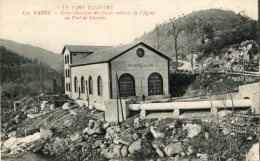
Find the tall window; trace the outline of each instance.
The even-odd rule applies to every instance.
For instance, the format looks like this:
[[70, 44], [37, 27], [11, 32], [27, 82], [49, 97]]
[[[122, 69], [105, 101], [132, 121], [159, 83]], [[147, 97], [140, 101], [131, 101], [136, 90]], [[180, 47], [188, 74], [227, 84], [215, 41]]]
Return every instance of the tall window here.
[[93, 81], [91, 75], [89, 78], [89, 94], [93, 94]]
[[68, 54], [67, 56], [67, 62], [69, 65], [70, 62], [70, 58]]
[[85, 81], [83, 75], [81, 78], [81, 93], [85, 93]]
[[149, 76], [148, 81], [148, 94], [151, 95], [162, 95], [163, 93], [163, 81], [162, 76], [158, 73], [153, 73]]
[[129, 74], [126, 73], [126, 74], [121, 75], [119, 79], [119, 83], [120, 95], [122, 97], [135, 96], [135, 81], [133, 76]]
[[66, 82], [66, 88], [65, 88], [67, 92], [68, 90], [68, 84]]
[[77, 81], [77, 77], [75, 77], [74, 80], [74, 91], [77, 92], [78, 85]]
[[98, 95], [101, 96], [103, 95], [103, 89], [102, 80], [100, 76], [98, 76], [97, 83]]
[[71, 91], [70, 83], [68, 83], [68, 91]]
[[67, 77], [70, 77], [70, 69], [68, 69], [68, 73]]

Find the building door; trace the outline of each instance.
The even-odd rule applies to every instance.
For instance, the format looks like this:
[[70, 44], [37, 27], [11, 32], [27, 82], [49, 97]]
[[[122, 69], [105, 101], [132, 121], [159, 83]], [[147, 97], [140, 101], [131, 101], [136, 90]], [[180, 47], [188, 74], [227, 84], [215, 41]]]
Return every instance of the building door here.
[[120, 96], [122, 97], [135, 96], [135, 81], [133, 76], [129, 74], [124, 74], [120, 76], [119, 81], [120, 94], [121, 94]]
[[148, 81], [148, 95], [162, 95], [163, 93], [163, 81], [162, 76], [158, 73], [153, 73], [149, 76]]

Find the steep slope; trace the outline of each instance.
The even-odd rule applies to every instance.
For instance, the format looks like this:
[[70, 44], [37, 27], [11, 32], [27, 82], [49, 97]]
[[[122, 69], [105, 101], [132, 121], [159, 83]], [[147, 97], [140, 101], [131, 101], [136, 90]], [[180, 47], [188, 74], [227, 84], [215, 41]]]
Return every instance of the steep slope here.
[[[37, 59], [33, 59], [19, 55], [0, 46], [0, 64], [1, 92], [7, 94], [13, 98], [22, 97], [29, 94], [30, 95], [40, 94], [41, 92], [45, 93], [49, 93], [55, 91], [57, 92], [60, 87], [61, 75], [62, 74], [51, 68], [46, 64], [38, 62]], [[53, 89], [56, 88], [56, 90]]]
[[57, 71], [60, 71], [62, 68], [63, 57], [59, 54], [56, 54], [50, 51], [37, 47], [25, 44], [21, 44], [13, 41], [2, 39], [0, 39], [0, 46], [4, 46], [7, 49], [13, 52], [18, 54], [29, 58], [36, 59], [41, 62], [43, 62], [49, 65], [49, 66]]
[[177, 31], [180, 30], [180, 33], [177, 40], [179, 56], [179, 58], [185, 60], [189, 60], [189, 54], [198, 52], [203, 53], [203, 57], [208, 57], [211, 53], [218, 54], [221, 49], [230, 45], [239, 44], [244, 41], [249, 40], [256, 40], [256, 22], [245, 15], [237, 14], [231, 11], [226, 11], [219, 9], [208, 9], [210, 10], [205, 10], [193, 12], [187, 15], [183, 15], [178, 18], [164, 23], [159, 25], [152, 31], [143, 35], [143, 36], [136, 39], [142, 41], [143, 41], [157, 48], [166, 53], [170, 57], [174, 58], [175, 52], [175, 48], [173, 34], [173, 23], [175, 26]]

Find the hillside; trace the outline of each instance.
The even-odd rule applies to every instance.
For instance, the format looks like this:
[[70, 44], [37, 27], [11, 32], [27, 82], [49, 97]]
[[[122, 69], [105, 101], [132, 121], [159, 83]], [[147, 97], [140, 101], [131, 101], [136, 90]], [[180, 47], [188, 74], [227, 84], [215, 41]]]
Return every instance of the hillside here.
[[62, 68], [63, 57], [59, 54], [56, 54], [50, 51], [37, 47], [25, 44], [21, 44], [13, 41], [2, 39], [0, 39], [0, 46], [4, 46], [7, 49], [13, 52], [18, 54], [29, 58], [36, 59], [49, 65], [49, 66], [57, 71], [60, 71]]
[[169, 20], [169, 21], [159, 25], [155, 26], [154, 30], [150, 32], [145, 34], [135, 40], [143, 41], [149, 44], [165, 53], [169, 56], [175, 59], [175, 47], [174, 32], [173, 28], [175, 28], [176, 33], [179, 32], [177, 40], [177, 48], [178, 54], [179, 59], [191, 61], [191, 53], [198, 55], [198, 63], [203, 59], [214, 56], [220, 56], [224, 54], [224, 48], [227, 48], [232, 45], [241, 43], [248, 40], [256, 40], [256, 21], [251, 19], [248, 17], [239, 13], [239, 15], [231, 11], [226, 11], [218, 9], [210, 9], [208, 10], [204, 10], [193, 12], [187, 15], [183, 15], [177, 18]]
[[[9, 97], [14, 98], [19, 97], [23, 97], [26, 95], [32, 95], [39, 94], [43, 92], [48, 93], [53, 92], [53, 88], [56, 88], [56, 93], [60, 87], [61, 74], [55, 70], [51, 68], [46, 64], [39, 61], [39, 60], [26, 57], [19, 55], [0, 46], [0, 54], [1, 88], [1, 92], [5, 93]], [[53, 85], [54, 80], [56, 82], [55, 87]]]

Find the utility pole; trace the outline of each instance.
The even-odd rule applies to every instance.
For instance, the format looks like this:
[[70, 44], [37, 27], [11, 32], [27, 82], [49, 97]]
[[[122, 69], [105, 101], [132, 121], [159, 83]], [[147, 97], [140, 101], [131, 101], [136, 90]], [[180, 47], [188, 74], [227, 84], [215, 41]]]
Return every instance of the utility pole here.
[[42, 65], [40, 61], [40, 83], [41, 89], [41, 93], [43, 93], [43, 82], [42, 69]]

